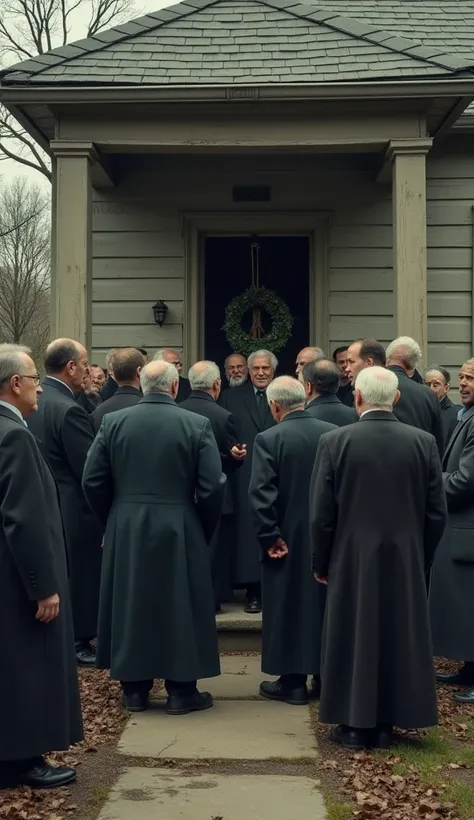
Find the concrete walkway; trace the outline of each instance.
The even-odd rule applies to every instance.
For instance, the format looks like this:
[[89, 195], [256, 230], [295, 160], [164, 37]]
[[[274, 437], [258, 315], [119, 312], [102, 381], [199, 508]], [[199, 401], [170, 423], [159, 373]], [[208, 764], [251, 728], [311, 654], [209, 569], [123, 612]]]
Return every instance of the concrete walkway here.
[[[155, 701], [148, 711], [130, 717], [117, 748], [128, 765], [113, 788], [100, 815], [100, 820], [178, 820], [295, 820], [325, 820], [326, 814], [322, 797], [318, 790], [318, 782], [311, 774], [318, 755], [308, 707], [296, 707], [263, 700], [258, 695], [258, 687], [262, 678], [259, 656], [225, 655], [221, 657], [222, 677], [200, 682], [199, 689], [211, 691], [216, 700], [213, 708], [204, 712], [177, 717], [168, 716], [164, 709], [164, 699]], [[303, 774], [289, 776], [278, 772], [279, 767], [302, 764]], [[162, 759], [177, 761], [177, 766], [169, 768], [159, 765]], [[247, 763], [239, 774], [244, 761], [251, 761], [251, 768]]]

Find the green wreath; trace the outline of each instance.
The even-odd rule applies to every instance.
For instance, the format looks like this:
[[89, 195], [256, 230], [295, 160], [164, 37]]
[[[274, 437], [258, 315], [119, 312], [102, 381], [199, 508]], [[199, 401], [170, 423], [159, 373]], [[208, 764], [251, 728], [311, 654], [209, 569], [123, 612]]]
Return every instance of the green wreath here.
[[[222, 328], [225, 333], [229, 346], [236, 352], [242, 353], [246, 356], [263, 347], [275, 353], [282, 349], [287, 343], [290, 337], [294, 321], [285, 302], [275, 293], [263, 287], [252, 287], [232, 300], [227, 307], [225, 313], [225, 322]], [[242, 320], [245, 314], [250, 310], [254, 311], [254, 320], [256, 312], [263, 311], [269, 315], [272, 323], [271, 330], [265, 334], [252, 335], [252, 331], [247, 334], [242, 328]], [[257, 322], [261, 329], [261, 321]]]

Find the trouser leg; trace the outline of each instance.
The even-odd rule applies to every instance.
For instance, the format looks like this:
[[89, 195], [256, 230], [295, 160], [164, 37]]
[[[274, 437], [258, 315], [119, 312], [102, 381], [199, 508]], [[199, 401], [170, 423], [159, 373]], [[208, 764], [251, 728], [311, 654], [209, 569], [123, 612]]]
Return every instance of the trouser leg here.
[[170, 679], [165, 679], [165, 688], [169, 696], [170, 695], [178, 695], [184, 697], [190, 696], [194, 694], [197, 690], [197, 680], [183, 682], [179, 681], [175, 681]]
[[153, 680], [143, 680], [141, 681], [121, 681], [121, 685], [124, 695], [128, 696], [132, 694], [137, 693], [145, 695], [152, 689], [153, 685]]

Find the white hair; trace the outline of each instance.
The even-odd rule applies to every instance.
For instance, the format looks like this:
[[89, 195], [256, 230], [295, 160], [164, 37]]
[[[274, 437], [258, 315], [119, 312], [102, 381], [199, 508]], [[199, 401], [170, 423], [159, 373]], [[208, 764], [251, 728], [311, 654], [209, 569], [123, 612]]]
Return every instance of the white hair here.
[[144, 395], [151, 393], [166, 393], [171, 394], [171, 389], [174, 382], [179, 380], [179, 375], [175, 366], [171, 364], [167, 363], [159, 373], [155, 372], [151, 363], [142, 368], [140, 375], [140, 382], [142, 391]]
[[282, 376], [273, 380], [266, 389], [267, 402], [276, 401], [282, 407], [289, 410], [304, 406], [306, 399], [305, 389], [302, 383], [296, 379], [288, 376]]
[[420, 346], [413, 338], [406, 336], [400, 336], [390, 343], [386, 350], [387, 361], [394, 359], [400, 359], [409, 370], [415, 370], [419, 365], [422, 358], [422, 354]]
[[161, 348], [157, 350], [153, 356], [153, 361], [159, 361], [163, 360], [164, 362], [166, 355], [166, 353], [178, 353], [177, 349], [166, 347], [165, 348]]
[[272, 368], [275, 373], [278, 366], [278, 361], [275, 355], [271, 352], [265, 349], [261, 349], [253, 352], [249, 356], [247, 362], [249, 370], [251, 369], [254, 360], [258, 357], [265, 357], [269, 359]]
[[398, 389], [398, 379], [395, 373], [382, 367], [375, 366], [362, 369], [355, 380], [355, 389], [360, 391], [363, 400], [365, 404], [378, 408], [391, 409], [394, 403], [396, 393]]
[[229, 361], [232, 357], [236, 357], [237, 356], [241, 358], [247, 363], [247, 359], [245, 355], [241, 353], [235, 352], [230, 354], [226, 357], [224, 365], [227, 367]]
[[195, 363], [189, 370], [188, 377], [192, 390], [207, 390], [211, 389], [216, 380], [221, 378], [219, 367], [214, 362], [205, 360]]
[[22, 375], [25, 368], [25, 363], [21, 354], [31, 355], [31, 349], [25, 346], [7, 343], [0, 345], [0, 388], [15, 375]]

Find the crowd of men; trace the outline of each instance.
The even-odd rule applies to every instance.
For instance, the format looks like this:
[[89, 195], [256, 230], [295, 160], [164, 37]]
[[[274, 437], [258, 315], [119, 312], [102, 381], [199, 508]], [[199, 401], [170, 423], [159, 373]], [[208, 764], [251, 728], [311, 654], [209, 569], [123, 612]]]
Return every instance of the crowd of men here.
[[296, 356], [296, 376], [276, 376], [278, 361], [269, 350], [230, 355], [225, 362], [226, 390], [215, 362], [196, 361], [184, 379], [180, 351], [161, 348], [149, 362], [147, 351], [130, 347], [110, 351], [105, 368], [89, 364], [84, 346], [70, 339], [55, 339], [45, 351], [43, 382], [27, 347], [0, 345], [0, 637], [10, 663], [0, 669], [0, 785], [61, 786], [76, 778], [73, 768], [49, 766], [44, 756], [49, 751], [66, 749], [83, 738], [76, 665], [109, 669], [112, 678], [121, 681], [124, 707], [132, 712], [146, 710], [154, 679], [165, 680], [167, 713], [179, 716], [213, 706], [212, 694], [197, 690], [197, 680], [220, 675], [215, 614], [237, 589], [245, 589], [245, 611], [262, 615], [262, 672], [277, 679], [260, 683], [261, 697], [299, 705], [320, 697], [320, 720], [331, 725], [330, 738], [350, 749], [390, 746], [394, 727], [421, 728], [438, 722], [433, 654], [464, 662], [457, 674], [437, 676], [442, 682], [472, 686], [454, 697], [463, 702], [474, 703], [474, 359], [464, 364], [459, 375], [460, 406], [449, 400], [450, 374], [435, 364], [419, 375], [421, 351], [415, 340], [401, 336], [386, 348], [375, 339], [359, 339], [326, 357], [321, 349], [307, 346]]

